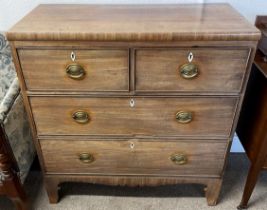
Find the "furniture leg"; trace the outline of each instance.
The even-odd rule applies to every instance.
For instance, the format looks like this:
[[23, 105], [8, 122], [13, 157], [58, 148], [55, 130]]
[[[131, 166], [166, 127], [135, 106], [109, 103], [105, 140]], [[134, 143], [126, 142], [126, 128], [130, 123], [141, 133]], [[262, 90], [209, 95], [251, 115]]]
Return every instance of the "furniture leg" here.
[[45, 177], [45, 185], [46, 189], [50, 204], [54, 204], [58, 203], [59, 198], [58, 193], [58, 185], [59, 183], [55, 178]]
[[207, 188], [205, 188], [206, 194], [206, 196], [207, 202], [209, 206], [213, 206], [217, 205], [218, 200], [221, 188], [222, 183], [222, 179], [213, 179], [215, 180], [210, 180], [207, 185]]
[[257, 163], [252, 163], [251, 167], [250, 167], [246, 183], [243, 194], [242, 199], [240, 205], [236, 208], [239, 209], [247, 209], [248, 205], [248, 202], [250, 198], [256, 184], [257, 180], [262, 168], [263, 162], [262, 160], [261, 162]]
[[6, 194], [13, 202], [16, 207], [17, 210], [29, 210], [30, 208], [28, 204], [28, 203], [25, 191], [24, 191], [19, 179], [17, 176], [14, 176], [12, 180], [10, 180], [6, 181], [5, 185], [6, 189]]
[[20, 180], [18, 176], [14, 171], [12, 167], [12, 162], [10, 157], [7, 152], [5, 147], [3, 142], [4, 138], [1, 137], [3, 137], [3, 133], [1, 133], [0, 139], [0, 143], [3, 143], [3, 144], [0, 145], [0, 172], [1, 170], [4, 178], [4, 179], [0, 181], [1, 186], [0, 187], [3, 188], [4, 195], [5, 195], [13, 201], [15, 205], [17, 210], [29, 210], [28, 202], [27, 201], [26, 194], [23, 188]]

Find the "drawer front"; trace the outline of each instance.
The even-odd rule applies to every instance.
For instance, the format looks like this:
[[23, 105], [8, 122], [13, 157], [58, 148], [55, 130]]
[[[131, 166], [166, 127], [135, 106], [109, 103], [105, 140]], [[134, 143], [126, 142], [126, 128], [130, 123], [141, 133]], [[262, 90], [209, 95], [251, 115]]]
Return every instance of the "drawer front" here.
[[65, 91], [129, 91], [129, 71], [128, 50], [47, 50], [27, 50], [23, 49], [18, 51], [22, 69], [26, 84], [28, 90]]
[[[190, 92], [231, 92], [236, 93], [240, 92], [242, 82], [246, 68], [249, 55], [249, 50], [243, 49], [231, 49], [227, 50], [223, 49], [194, 49], [144, 49], [136, 50], [136, 91], [165, 91]], [[192, 60], [190, 64], [188, 57], [190, 52], [192, 52]]]
[[41, 140], [41, 147], [44, 159], [45, 166], [47, 173], [79, 173], [116, 174], [139, 175], [143, 174], [160, 175], [198, 175], [210, 175], [219, 176], [223, 168], [224, 160], [224, 156], [226, 152], [227, 143], [219, 142], [200, 141], [196, 142], [190, 141], [171, 141], [164, 139], [160, 141], [144, 141], [140, 140], [118, 141], [104, 141], [100, 140], [94, 141], [82, 141], [74, 139], [72, 140]]
[[134, 135], [157, 136], [195, 136], [228, 137], [230, 133], [236, 107], [237, 98], [171, 98], [143, 98], [139, 97], [135, 98], [94, 98], [62, 97], [31, 97], [30, 100], [38, 134], [41, 135]]

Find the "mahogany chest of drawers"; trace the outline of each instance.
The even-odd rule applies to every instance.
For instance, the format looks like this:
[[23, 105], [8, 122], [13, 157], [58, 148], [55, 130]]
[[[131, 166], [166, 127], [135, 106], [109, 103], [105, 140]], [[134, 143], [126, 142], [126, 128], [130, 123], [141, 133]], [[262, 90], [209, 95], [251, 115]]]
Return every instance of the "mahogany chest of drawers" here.
[[260, 33], [227, 4], [206, 4], [204, 5], [139, 5], [134, 6], [44, 5], [39, 6], [12, 28], [7, 35], [12, 45], [13, 54], [25, 103], [35, 137], [35, 142], [45, 179], [48, 194], [51, 203], [56, 203], [58, 199], [57, 187], [61, 182], [76, 181], [114, 185], [149, 186], [182, 183], [204, 184], [209, 205], [215, 205], [219, 195], [225, 163], [236, 125], [251, 65]]

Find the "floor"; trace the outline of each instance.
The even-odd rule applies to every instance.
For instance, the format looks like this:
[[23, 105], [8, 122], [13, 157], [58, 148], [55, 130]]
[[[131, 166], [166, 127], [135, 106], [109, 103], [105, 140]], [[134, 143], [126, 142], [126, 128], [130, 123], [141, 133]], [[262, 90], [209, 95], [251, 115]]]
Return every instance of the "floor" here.
[[[30, 198], [34, 210], [192, 210], [208, 210], [226, 210], [235, 209], [240, 201], [249, 165], [249, 163], [245, 155], [241, 154], [232, 154], [229, 159], [221, 193], [219, 205], [212, 207], [208, 207], [205, 200], [202, 186], [196, 185], [181, 185], [157, 187], [132, 188], [124, 187], [111, 187], [99, 185], [66, 183], [62, 186], [61, 199], [58, 204], [50, 205], [47, 198], [42, 181], [42, 176], [40, 172], [35, 170], [31, 172], [26, 181], [25, 186], [27, 192]], [[267, 172], [263, 172], [256, 187], [251, 199], [250, 206], [250, 210], [267, 210]], [[0, 201], [0, 210], [10, 210], [14, 209], [11, 202], [7, 199], [1, 196]]]

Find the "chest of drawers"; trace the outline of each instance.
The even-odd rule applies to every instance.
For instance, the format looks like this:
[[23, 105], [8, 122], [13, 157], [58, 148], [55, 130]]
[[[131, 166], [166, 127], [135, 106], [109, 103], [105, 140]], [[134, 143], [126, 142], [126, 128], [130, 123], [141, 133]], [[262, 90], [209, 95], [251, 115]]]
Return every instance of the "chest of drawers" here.
[[226, 160], [242, 102], [250, 67], [255, 53], [255, 47], [260, 36], [258, 30], [226, 4], [209, 4], [205, 5], [96, 6], [82, 5], [40, 5], [10, 30], [7, 35], [12, 45], [13, 54], [25, 103], [35, 137], [35, 143], [45, 179], [48, 195], [51, 203], [56, 203], [58, 199], [57, 186], [63, 182], [74, 181], [116, 185], [142, 186], [147, 185], [151, 186], [182, 183], [192, 183], [205, 185], [206, 195], [209, 205], [216, 205], [219, 194]]

